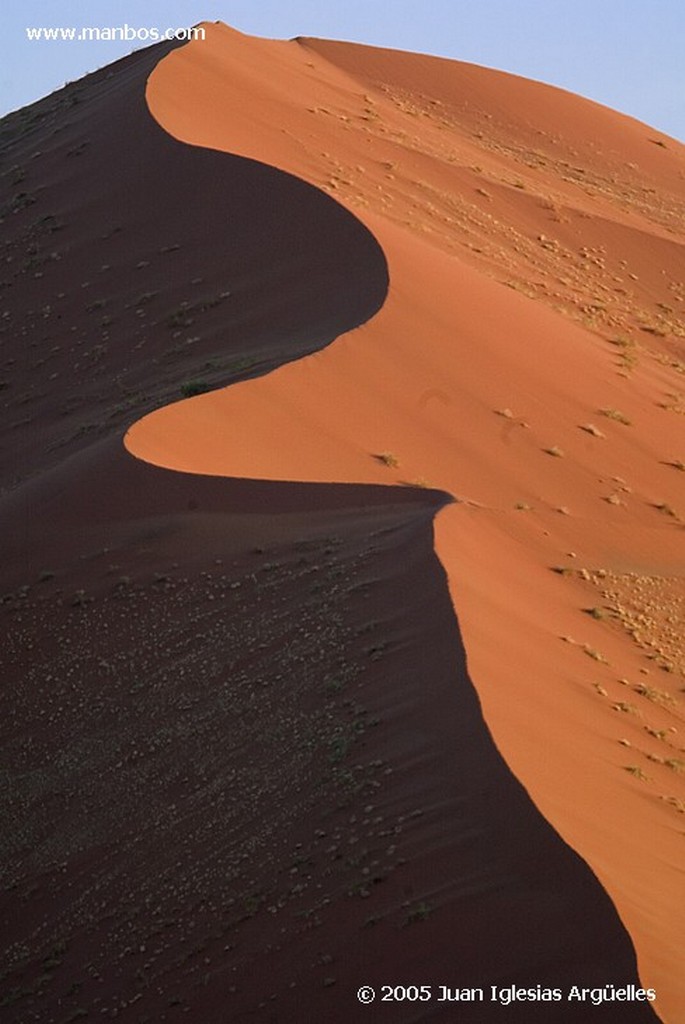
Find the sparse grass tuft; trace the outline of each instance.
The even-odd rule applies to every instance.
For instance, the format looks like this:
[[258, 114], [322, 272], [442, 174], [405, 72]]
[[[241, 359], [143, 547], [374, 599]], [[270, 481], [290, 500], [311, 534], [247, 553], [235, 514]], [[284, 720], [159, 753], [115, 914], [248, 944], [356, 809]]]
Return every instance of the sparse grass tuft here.
[[639, 709], [634, 705], [624, 701], [620, 701], [613, 704], [612, 707], [615, 710], [628, 714], [639, 715]]
[[603, 620], [607, 618], [609, 614], [605, 608], [599, 607], [591, 607], [591, 608], [582, 609], [593, 618], [597, 620]]
[[643, 683], [640, 683], [635, 686], [635, 692], [649, 700], [663, 707], [673, 707], [677, 705], [678, 701], [672, 694], [667, 691], [659, 689], [655, 687], [650, 687]]
[[384, 451], [374, 456], [376, 459], [388, 468], [397, 468], [399, 465], [399, 460], [391, 451]]
[[657, 510], [670, 517], [674, 518], [678, 518], [678, 515], [671, 505], [665, 502], [660, 503], [656, 503], [654, 506]]
[[624, 766], [624, 770], [628, 772], [635, 777], [642, 781], [647, 781], [648, 777], [640, 767], [632, 765], [630, 766]]
[[631, 425], [632, 421], [624, 414], [619, 410], [611, 408], [604, 408], [599, 410], [600, 414], [614, 421], [627, 426]]
[[618, 336], [610, 340], [612, 344], [620, 349], [620, 361], [619, 366], [623, 369], [628, 371], [633, 369], [637, 364], [638, 360], [636, 343], [633, 339], [622, 336]]
[[587, 645], [583, 645], [583, 649], [584, 653], [593, 659], [600, 663], [604, 664], [608, 664], [607, 659], [599, 652], [595, 649], [590, 647]]

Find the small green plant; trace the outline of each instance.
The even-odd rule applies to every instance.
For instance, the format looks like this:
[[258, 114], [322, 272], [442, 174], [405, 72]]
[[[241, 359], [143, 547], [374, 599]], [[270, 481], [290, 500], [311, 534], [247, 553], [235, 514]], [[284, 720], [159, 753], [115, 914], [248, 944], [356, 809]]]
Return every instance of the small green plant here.
[[187, 305], [181, 304], [178, 308], [171, 311], [167, 317], [167, 327], [171, 328], [180, 327], [190, 327], [191, 324], [195, 324], [195, 316], [190, 315]]
[[255, 915], [264, 901], [264, 896], [258, 892], [249, 894], [245, 899], [243, 903], [246, 915], [251, 917]]
[[412, 908], [409, 911], [407, 915], [407, 924], [412, 924], [426, 919], [432, 911], [431, 905], [425, 901], [421, 901]]
[[183, 398], [190, 398], [204, 393], [209, 390], [209, 384], [203, 380], [192, 380], [182, 384], [180, 390]]
[[343, 760], [347, 753], [350, 745], [350, 740], [346, 736], [339, 735], [330, 742], [329, 760], [332, 764], [336, 764]]

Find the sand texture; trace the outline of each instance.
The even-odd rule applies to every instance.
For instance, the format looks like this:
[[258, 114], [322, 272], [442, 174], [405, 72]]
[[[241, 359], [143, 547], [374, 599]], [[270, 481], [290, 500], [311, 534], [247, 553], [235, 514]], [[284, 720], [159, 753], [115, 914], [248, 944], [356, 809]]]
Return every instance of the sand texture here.
[[[9, 1022], [118, 1018], [134, 1021], [454, 1021], [518, 1024], [679, 1023], [685, 1018], [684, 749], [685, 399], [685, 154], [682, 145], [641, 123], [556, 88], [457, 62], [320, 40], [263, 41], [214, 23], [203, 42], [144, 50], [2, 121], [3, 315], [0, 339], [2, 638], [3, 859], [4, 1013]], [[359, 1006], [359, 985], [549, 986], [639, 985], [656, 989], [657, 1002], [390, 1003]]]

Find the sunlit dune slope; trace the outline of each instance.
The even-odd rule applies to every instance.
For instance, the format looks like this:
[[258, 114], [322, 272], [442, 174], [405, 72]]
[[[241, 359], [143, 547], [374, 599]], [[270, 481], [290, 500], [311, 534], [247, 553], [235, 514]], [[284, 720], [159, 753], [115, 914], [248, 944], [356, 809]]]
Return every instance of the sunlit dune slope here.
[[334, 195], [374, 233], [389, 263], [390, 291], [378, 315], [322, 352], [255, 380], [169, 406], [134, 424], [126, 447], [141, 459], [184, 472], [281, 480], [360, 482], [439, 487], [459, 499], [437, 516], [436, 543], [463, 631], [469, 666], [498, 748], [544, 814], [600, 878], [635, 942], [642, 981], [657, 988], [661, 1019], [676, 1024], [685, 1002], [683, 947], [682, 833], [685, 807], [682, 692], [683, 464], [684, 354], [683, 147], [644, 125], [558, 90], [501, 74], [434, 59], [306, 39], [285, 43], [251, 39], [219, 25], [208, 27], [208, 39], [173, 51], [151, 74], [146, 97], [152, 114], [167, 132], [182, 142], [246, 156], [287, 171]]

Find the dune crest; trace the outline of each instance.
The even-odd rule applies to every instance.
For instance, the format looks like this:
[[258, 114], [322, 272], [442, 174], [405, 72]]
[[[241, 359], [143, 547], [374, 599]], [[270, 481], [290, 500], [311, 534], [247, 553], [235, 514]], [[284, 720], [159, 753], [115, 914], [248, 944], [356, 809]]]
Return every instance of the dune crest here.
[[[666, 762], [679, 760], [682, 713], [676, 703], [683, 651], [676, 642], [667, 658], [663, 639], [672, 634], [658, 590], [683, 586], [679, 376], [683, 368], [683, 147], [644, 125], [558, 90], [467, 65], [319, 40], [279, 42], [252, 39], [212, 25], [206, 42], [175, 50], [152, 72], [146, 93], [150, 111], [167, 132], [184, 142], [248, 156], [300, 176], [348, 206], [379, 240], [388, 259], [391, 285], [386, 302], [375, 318], [317, 355], [252, 380], [157, 411], [130, 428], [127, 449], [147, 461], [184, 472], [287, 480], [433, 486], [458, 498], [437, 517], [436, 544], [462, 625], [471, 672], [498, 747], [546, 817], [597, 873], [635, 941], [643, 982], [657, 988], [661, 1019], [674, 1022], [685, 998], [678, 966], [682, 922], [672, 910], [680, 884], [682, 779]], [[649, 609], [649, 627], [630, 625]]]
[[[484, 986], [483, 1001], [396, 1001], [388, 1014], [399, 1024], [420, 1020], [529, 1024], [680, 1024], [683, 1004], [678, 907], [682, 837], [682, 418], [682, 147], [646, 126], [549, 87], [459, 63], [319, 40], [263, 41], [212, 25], [205, 46], [153, 45], [1, 119], [0, 317], [0, 693], [2, 1021], [94, 1018], [364, 1022], [380, 1008], [359, 1005], [358, 985]], [[649, 1002], [491, 1001], [489, 989], [655, 985], [658, 1015]]]

